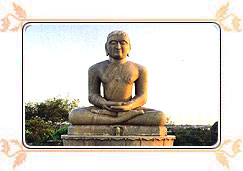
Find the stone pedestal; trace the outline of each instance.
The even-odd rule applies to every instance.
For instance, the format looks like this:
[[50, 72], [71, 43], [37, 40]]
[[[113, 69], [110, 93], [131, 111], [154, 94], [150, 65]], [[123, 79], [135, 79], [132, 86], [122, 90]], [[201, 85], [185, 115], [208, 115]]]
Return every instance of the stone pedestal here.
[[143, 126], [121, 125], [71, 125], [68, 129], [68, 135], [62, 135], [63, 142], [64, 146], [173, 146], [173, 141], [174, 143], [175, 136], [167, 136], [167, 130], [165, 127], [155, 126]]
[[73, 135], [63, 135], [62, 137], [64, 146], [173, 146], [173, 141], [174, 143], [175, 136], [91, 136]]
[[70, 125], [68, 129], [68, 135], [76, 135], [95, 136], [166, 136], [167, 134], [167, 130], [165, 127], [155, 126], [143, 126], [123, 125]]

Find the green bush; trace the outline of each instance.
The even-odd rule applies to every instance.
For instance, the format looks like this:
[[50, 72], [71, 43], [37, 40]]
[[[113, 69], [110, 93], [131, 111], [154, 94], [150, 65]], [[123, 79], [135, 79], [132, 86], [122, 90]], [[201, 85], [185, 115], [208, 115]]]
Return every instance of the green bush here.
[[172, 132], [172, 134], [176, 136], [176, 138], [174, 142], [174, 146], [210, 146], [211, 144], [211, 136], [210, 138], [211, 133], [210, 130], [198, 128], [187, 128], [185, 129], [174, 129]]
[[27, 144], [30, 145], [44, 145], [44, 144], [51, 136], [53, 132], [53, 130], [51, 130], [51, 125], [48, 123], [44, 122], [44, 120], [38, 117], [28, 120], [25, 121], [25, 139]]
[[48, 140], [52, 140], [56, 141], [61, 140], [61, 135], [66, 134], [67, 132], [67, 128], [68, 126], [61, 127], [62, 123], [64, 123], [68, 121], [68, 117], [69, 113], [71, 110], [79, 107], [78, 105], [79, 101], [78, 99], [70, 100], [67, 98], [63, 99], [61, 98], [55, 97], [46, 100], [43, 102], [29, 102], [25, 104], [25, 140], [28, 145], [32, 145], [39, 146], [46, 145]]
[[60, 123], [61, 122], [67, 121], [68, 119], [69, 112], [73, 109], [78, 107], [79, 100], [78, 99], [70, 100], [67, 98], [64, 99], [55, 97], [46, 100], [43, 102], [29, 102], [25, 104], [25, 119], [28, 120], [38, 117], [42, 118], [45, 122], [50, 122], [54, 124], [58, 122]]
[[63, 135], [67, 134], [68, 126], [69, 125], [65, 125], [65, 126], [56, 130], [52, 132], [51, 136], [51, 140], [57, 141], [61, 140], [61, 135]]

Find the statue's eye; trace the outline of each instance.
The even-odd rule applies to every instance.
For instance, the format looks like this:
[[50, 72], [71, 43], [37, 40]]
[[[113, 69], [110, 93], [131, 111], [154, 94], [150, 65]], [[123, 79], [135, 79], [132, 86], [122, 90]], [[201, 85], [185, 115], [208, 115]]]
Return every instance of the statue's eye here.
[[126, 45], [128, 43], [125, 41], [121, 41], [120, 44], [122, 45]]
[[114, 45], [118, 42], [114, 41], [110, 41], [109, 45], [110, 44]]

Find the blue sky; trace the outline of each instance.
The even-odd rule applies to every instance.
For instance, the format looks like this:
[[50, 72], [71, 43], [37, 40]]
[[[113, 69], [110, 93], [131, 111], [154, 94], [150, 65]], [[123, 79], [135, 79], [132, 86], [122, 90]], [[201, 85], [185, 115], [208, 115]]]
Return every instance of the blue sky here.
[[109, 58], [105, 54], [105, 44], [107, 36], [111, 31], [118, 30], [124, 30], [130, 37], [132, 46], [130, 56], [128, 60], [144, 65], [148, 70], [148, 101], [145, 107], [154, 108], [165, 112], [178, 124], [212, 124], [218, 119], [219, 111], [219, 31], [215, 25], [210, 23], [199, 24], [193, 23], [132, 23], [71, 23], [61, 24], [48, 23], [44, 24], [31, 24], [26, 30], [24, 34], [24, 97], [25, 101], [41, 101], [59, 95], [65, 97], [68, 93], [71, 98], [76, 98], [80, 99], [82, 105], [89, 106], [88, 99], [87, 74], [88, 68], [92, 65]]

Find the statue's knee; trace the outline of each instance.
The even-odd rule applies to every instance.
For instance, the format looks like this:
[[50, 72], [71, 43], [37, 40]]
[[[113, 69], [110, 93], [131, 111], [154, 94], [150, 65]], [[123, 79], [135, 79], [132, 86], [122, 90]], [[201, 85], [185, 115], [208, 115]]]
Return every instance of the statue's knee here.
[[157, 111], [157, 115], [159, 123], [160, 126], [164, 126], [166, 123], [166, 116], [163, 112], [159, 111], [158, 113]]
[[161, 117], [162, 117], [161, 121], [161, 125], [165, 126], [164, 125], [166, 124], [166, 120], [167, 120], [166, 116], [162, 111], [161, 113]]
[[69, 122], [72, 123], [76, 121], [80, 116], [80, 114], [81, 116], [83, 112], [84, 114], [84, 109], [80, 108], [76, 109], [73, 109], [69, 114]]

